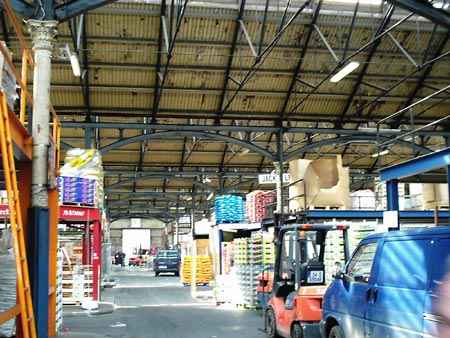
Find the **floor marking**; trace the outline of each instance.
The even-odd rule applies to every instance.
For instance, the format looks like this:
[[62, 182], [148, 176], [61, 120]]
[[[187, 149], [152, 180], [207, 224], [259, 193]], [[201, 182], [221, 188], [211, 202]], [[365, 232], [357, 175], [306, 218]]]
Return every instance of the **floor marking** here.
[[148, 308], [169, 307], [208, 307], [215, 306], [215, 303], [209, 302], [211, 303], [190, 303], [170, 304], [156, 304], [140, 305], [136, 305], [132, 306], [132, 305], [128, 306], [124, 305], [116, 305], [115, 308], [118, 309], [129, 309]]

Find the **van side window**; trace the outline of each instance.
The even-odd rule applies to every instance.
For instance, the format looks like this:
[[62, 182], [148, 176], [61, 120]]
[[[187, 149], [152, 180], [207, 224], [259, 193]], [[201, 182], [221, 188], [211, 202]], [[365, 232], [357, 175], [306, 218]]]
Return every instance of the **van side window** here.
[[377, 242], [361, 245], [357, 251], [354, 255], [347, 268], [347, 276], [358, 282], [368, 283], [371, 273], [373, 262], [375, 255], [377, 247]]
[[428, 278], [427, 250], [430, 240], [411, 240], [389, 241], [384, 243], [381, 253], [378, 277], [378, 283], [383, 286], [421, 290], [425, 289]]
[[432, 265], [431, 280], [431, 287], [434, 293], [441, 284], [443, 280], [445, 275], [450, 272], [450, 238], [442, 238], [435, 241], [432, 246], [430, 261], [436, 263]]

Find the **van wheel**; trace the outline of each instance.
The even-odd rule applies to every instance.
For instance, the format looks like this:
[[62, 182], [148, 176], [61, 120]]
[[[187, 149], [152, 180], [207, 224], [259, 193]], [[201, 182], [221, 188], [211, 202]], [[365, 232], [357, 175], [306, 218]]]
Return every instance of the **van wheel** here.
[[303, 338], [303, 332], [302, 328], [299, 323], [294, 323], [292, 327], [291, 334], [291, 338]]
[[343, 331], [339, 325], [333, 326], [329, 333], [328, 338], [345, 338], [344, 332]]
[[281, 337], [277, 334], [276, 323], [276, 318], [273, 309], [270, 308], [266, 311], [265, 316], [265, 328], [266, 334], [268, 338], [277, 338]]

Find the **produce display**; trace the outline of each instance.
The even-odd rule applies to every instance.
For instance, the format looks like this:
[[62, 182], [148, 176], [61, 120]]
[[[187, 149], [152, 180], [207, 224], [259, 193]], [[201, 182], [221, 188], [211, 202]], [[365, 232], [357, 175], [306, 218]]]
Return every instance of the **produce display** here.
[[238, 223], [244, 221], [244, 205], [243, 200], [241, 196], [229, 195], [222, 195], [216, 197], [215, 202], [215, 216], [217, 224], [224, 223]]
[[273, 204], [276, 198], [276, 193], [273, 191], [264, 191], [258, 190], [250, 193], [246, 195], [246, 211], [248, 219], [251, 223], [257, 223], [262, 221], [266, 216], [266, 207], [271, 204]]

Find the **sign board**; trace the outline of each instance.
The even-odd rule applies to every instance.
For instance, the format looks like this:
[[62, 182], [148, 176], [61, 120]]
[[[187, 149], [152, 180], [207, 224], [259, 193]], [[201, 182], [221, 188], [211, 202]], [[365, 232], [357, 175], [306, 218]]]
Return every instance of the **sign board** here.
[[[279, 175], [274, 172], [273, 172], [269, 174], [262, 174], [258, 175], [258, 180], [259, 184], [276, 184], [279, 180]], [[290, 181], [290, 177], [289, 173], [284, 173], [283, 176], [283, 183], [289, 183]]]
[[94, 221], [100, 221], [100, 214], [99, 209], [95, 208], [91, 208], [71, 206], [59, 206], [59, 219], [69, 221], [79, 221], [83, 222]]
[[[390, 229], [399, 229], [399, 212], [397, 211], [384, 211], [383, 214], [383, 227], [384, 231], [388, 231]], [[381, 232], [383, 231], [378, 231]]]

